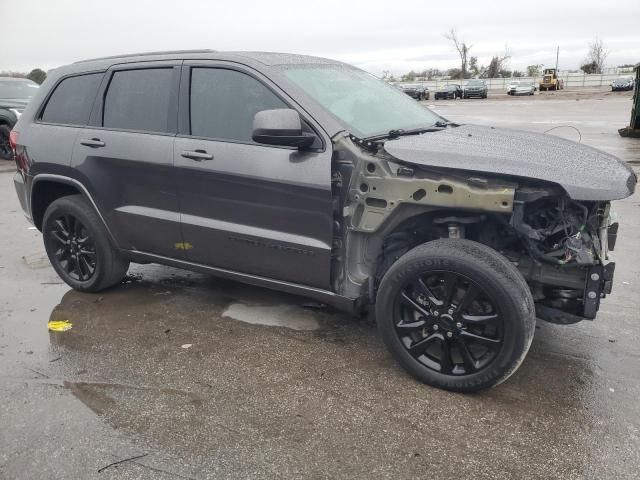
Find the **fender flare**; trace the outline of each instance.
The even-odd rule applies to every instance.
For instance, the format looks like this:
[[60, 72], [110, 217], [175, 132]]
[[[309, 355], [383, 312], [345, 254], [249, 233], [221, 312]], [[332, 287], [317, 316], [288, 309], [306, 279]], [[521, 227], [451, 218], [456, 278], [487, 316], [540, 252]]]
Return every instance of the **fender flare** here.
[[36, 174], [33, 178], [29, 201], [30, 201], [30, 208], [33, 203], [33, 195], [37, 182], [45, 180], [60, 183], [72, 186], [78, 189], [83, 196], [87, 198], [103, 224], [109, 236], [112, 243], [116, 248], [120, 249], [117, 241], [93, 198], [86, 187], [79, 181], [70, 177], [62, 175], [41, 173], [42, 174]]

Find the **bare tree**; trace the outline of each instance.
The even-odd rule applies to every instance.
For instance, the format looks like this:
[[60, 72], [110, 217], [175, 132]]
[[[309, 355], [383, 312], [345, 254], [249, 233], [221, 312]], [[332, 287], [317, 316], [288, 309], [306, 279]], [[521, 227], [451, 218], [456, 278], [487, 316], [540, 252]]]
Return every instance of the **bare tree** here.
[[609, 52], [604, 46], [603, 41], [597, 37], [596, 37], [594, 41], [589, 44], [589, 48], [585, 62], [587, 64], [591, 64], [595, 67], [595, 71], [592, 73], [602, 73], [604, 68], [605, 62]]
[[466, 78], [467, 74], [468, 56], [471, 49], [473, 45], [467, 45], [464, 41], [459, 38], [455, 28], [451, 28], [448, 33], [444, 34], [445, 38], [452, 42], [460, 57], [461, 64], [460, 73], [460, 79]]

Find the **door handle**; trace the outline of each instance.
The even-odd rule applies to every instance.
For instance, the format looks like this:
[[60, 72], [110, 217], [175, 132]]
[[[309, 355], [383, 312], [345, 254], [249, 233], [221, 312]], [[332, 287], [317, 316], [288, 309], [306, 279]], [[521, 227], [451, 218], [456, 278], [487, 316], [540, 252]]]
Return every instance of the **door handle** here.
[[93, 138], [91, 139], [81, 139], [80, 142], [81, 145], [88, 146], [94, 148], [104, 147], [106, 143], [97, 138]]
[[212, 154], [208, 154], [205, 150], [195, 150], [193, 151], [183, 151], [181, 154], [182, 157], [194, 160], [196, 161], [211, 160], [214, 158]]

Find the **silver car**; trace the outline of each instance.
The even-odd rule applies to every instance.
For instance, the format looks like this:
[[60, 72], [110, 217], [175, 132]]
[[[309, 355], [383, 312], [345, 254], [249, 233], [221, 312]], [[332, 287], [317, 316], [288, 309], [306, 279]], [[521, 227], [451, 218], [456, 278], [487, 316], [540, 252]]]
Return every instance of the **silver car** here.
[[512, 95], [534, 95], [535, 87], [533, 83], [531, 82], [523, 82], [521, 81], [512, 91]]

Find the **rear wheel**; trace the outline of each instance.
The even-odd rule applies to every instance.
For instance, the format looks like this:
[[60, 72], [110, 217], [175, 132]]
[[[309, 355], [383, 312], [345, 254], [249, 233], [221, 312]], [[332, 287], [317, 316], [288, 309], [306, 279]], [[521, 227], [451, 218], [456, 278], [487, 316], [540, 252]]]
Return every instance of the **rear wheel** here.
[[123, 279], [130, 263], [122, 257], [109, 241], [107, 232], [102, 222], [91, 205], [80, 194], [61, 198], [53, 202], [46, 210], [42, 226], [43, 237], [46, 251], [52, 265], [63, 281], [76, 290], [91, 292], [96, 292], [115, 285]]
[[13, 160], [13, 153], [11, 148], [9, 139], [10, 135], [10, 128], [6, 125], [0, 125], [0, 160]]
[[535, 309], [530, 291], [521, 274], [509, 261], [492, 249], [472, 241], [443, 239], [424, 244], [413, 249], [391, 266], [382, 280], [376, 302], [376, 316], [379, 330], [387, 347], [403, 367], [420, 380], [438, 388], [463, 392], [475, 391], [496, 385], [507, 379], [521, 364], [531, 344], [535, 327]]

